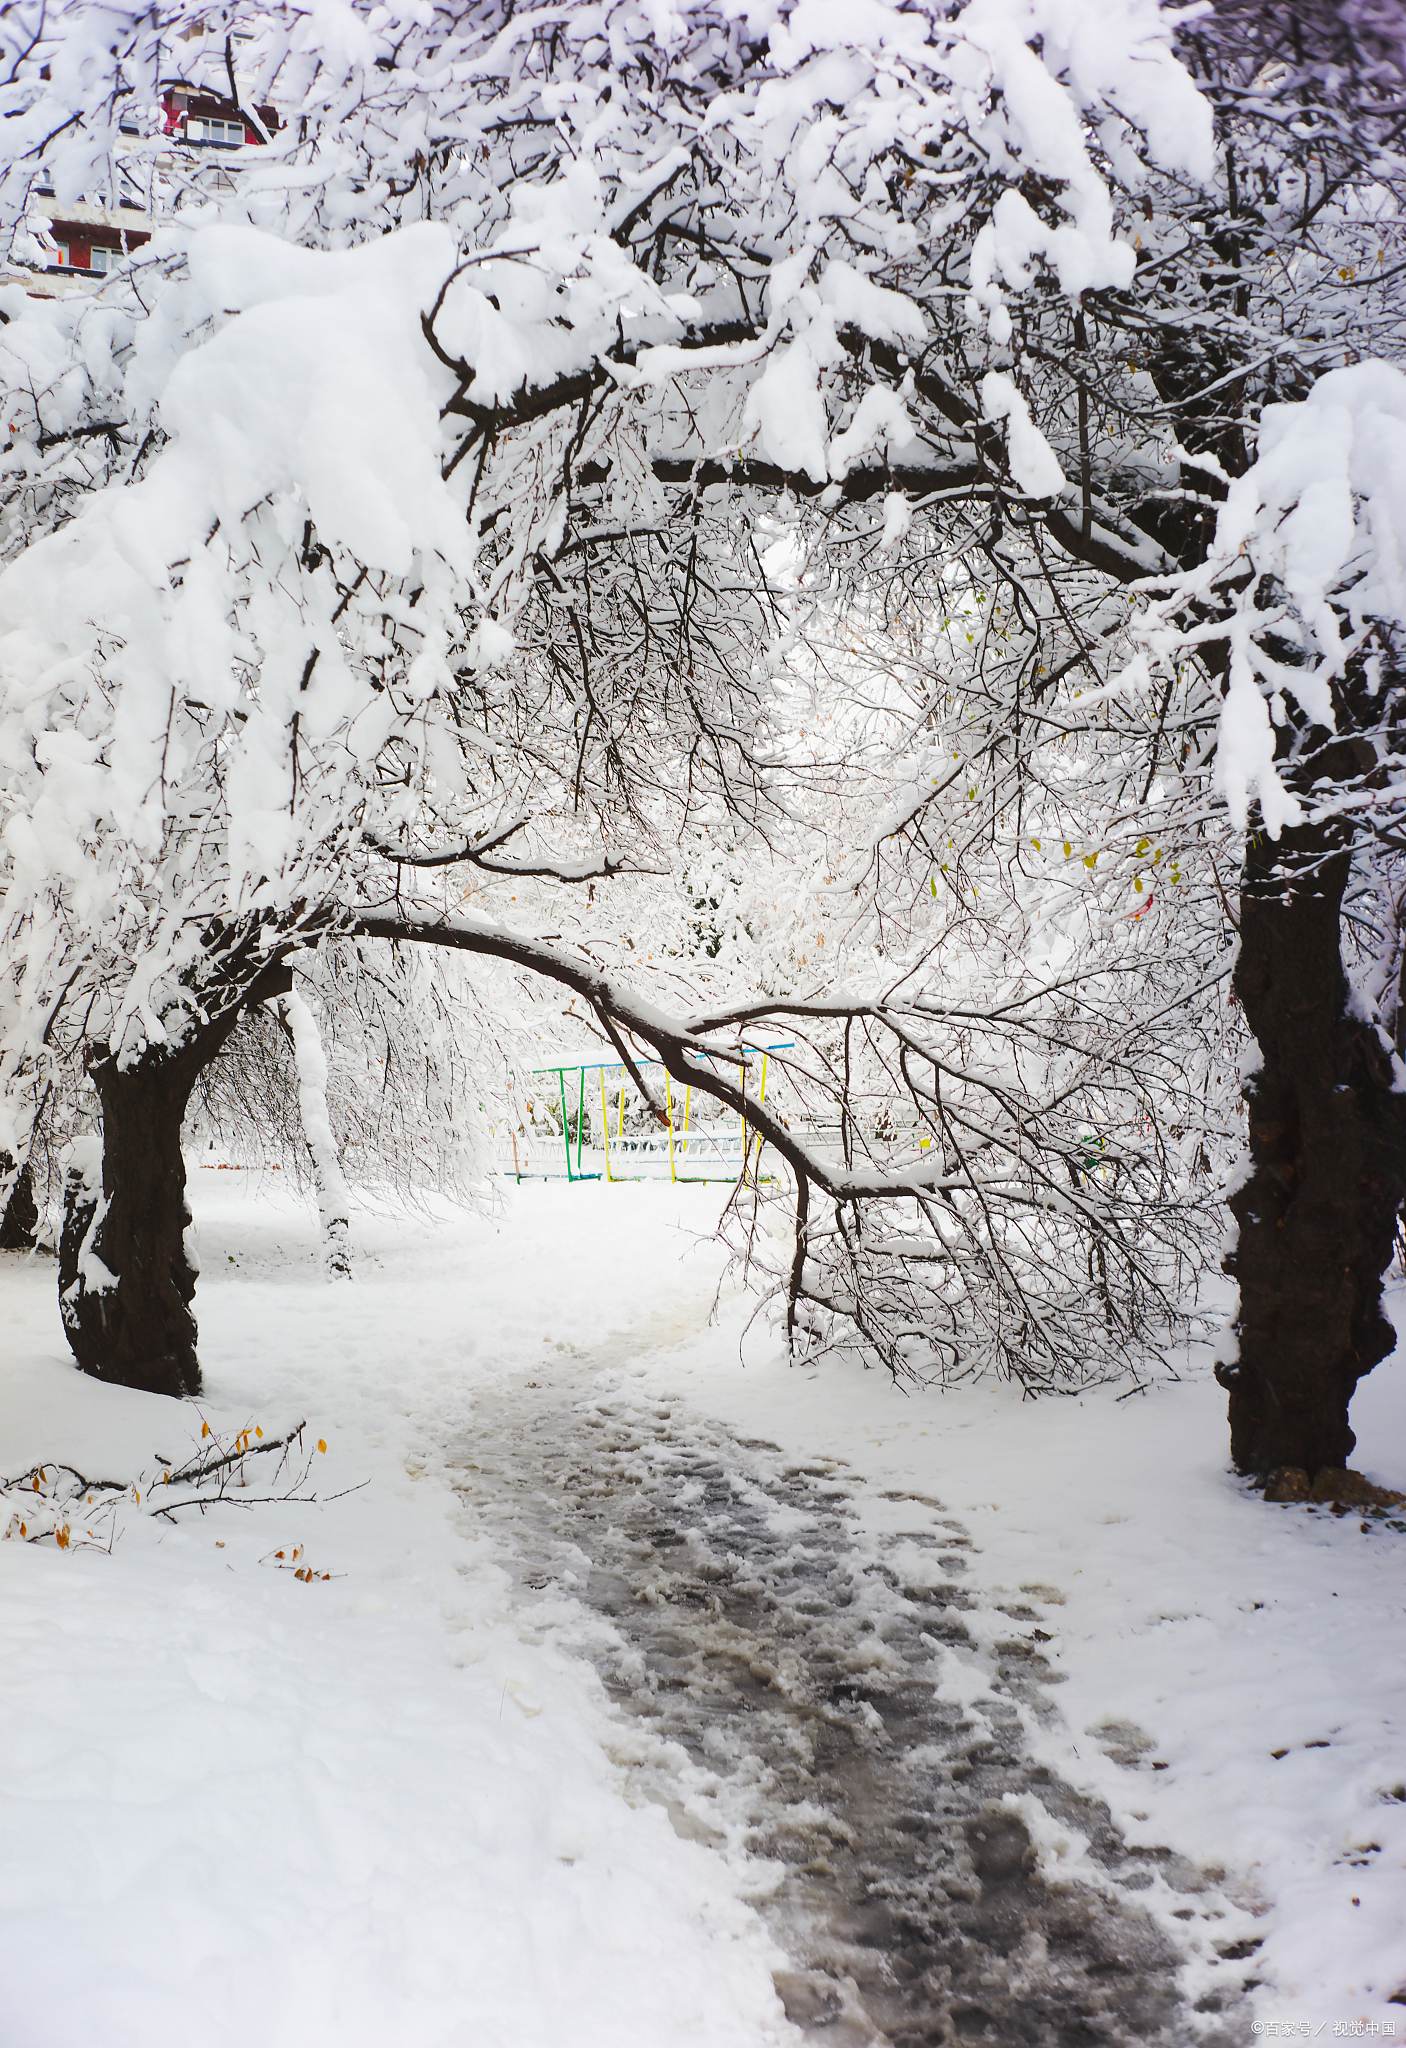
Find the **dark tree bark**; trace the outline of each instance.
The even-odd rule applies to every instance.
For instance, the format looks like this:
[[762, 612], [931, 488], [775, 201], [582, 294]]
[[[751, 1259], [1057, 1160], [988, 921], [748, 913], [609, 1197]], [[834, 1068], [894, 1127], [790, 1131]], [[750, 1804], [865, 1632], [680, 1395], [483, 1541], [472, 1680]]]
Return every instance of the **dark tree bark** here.
[[1239, 1471], [1264, 1478], [1279, 1468], [1344, 1468], [1355, 1443], [1347, 1412], [1357, 1382], [1394, 1349], [1396, 1336], [1381, 1307], [1381, 1281], [1393, 1252], [1396, 1221], [1406, 1188], [1406, 1099], [1393, 1092], [1392, 1059], [1373, 1024], [1349, 1013], [1349, 988], [1340, 953], [1340, 917], [1353, 854], [1337, 826], [1321, 824], [1286, 829], [1277, 844], [1261, 834], [1250, 840], [1242, 879], [1240, 952], [1233, 983], [1263, 1061], [1245, 1086], [1251, 1176], [1230, 1200], [1240, 1233], [1225, 1266], [1239, 1284], [1238, 1359], [1216, 1369], [1228, 1393], [1232, 1456]]
[[155, 1393], [181, 1396], [200, 1392], [196, 1321], [190, 1309], [197, 1276], [184, 1242], [190, 1221], [180, 1135], [188, 1098], [204, 1060], [197, 1041], [174, 1056], [146, 1056], [124, 1071], [111, 1056], [92, 1067], [103, 1110], [103, 1174], [99, 1197], [75, 1174], [68, 1182], [60, 1256], [60, 1302], [66, 1333], [80, 1367], [97, 1378]]
[[[33, 1247], [38, 1221], [38, 1210], [34, 1195], [31, 1164], [27, 1159], [20, 1168], [0, 1217], [0, 1250], [27, 1250]], [[13, 1162], [10, 1155], [0, 1154], [0, 1171], [8, 1171]]]
[[101, 1192], [72, 1172], [65, 1189], [65, 1218], [60, 1249], [59, 1292], [65, 1331], [80, 1368], [101, 1380], [177, 1398], [201, 1391], [196, 1320], [191, 1310], [197, 1271], [188, 1253], [186, 1233], [191, 1222], [181, 1141], [185, 1111], [198, 1075], [219, 1053], [245, 1006], [286, 991], [292, 980], [284, 967], [263, 972], [255, 983], [211, 1022], [191, 1027], [175, 1049], [151, 1049], [125, 1068], [103, 1047], [89, 1065], [104, 1111]]

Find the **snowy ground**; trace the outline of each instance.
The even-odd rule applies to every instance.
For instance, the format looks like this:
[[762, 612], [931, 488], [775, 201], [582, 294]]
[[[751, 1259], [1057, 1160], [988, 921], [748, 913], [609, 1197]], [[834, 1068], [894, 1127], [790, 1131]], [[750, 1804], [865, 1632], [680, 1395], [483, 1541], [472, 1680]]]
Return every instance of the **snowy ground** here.
[[[860, 2007], [811, 1998], [818, 1970], [843, 1977], [812, 1924], [854, 1843], [800, 1862], [781, 1837], [887, 1797], [909, 1759], [804, 1804], [767, 1757], [767, 1741], [805, 1745], [785, 1716], [823, 1669], [848, 1672], [827, 1726], [859, 1731], [915, 1697], [915, 1657], [949, 1749], [901, 1799], [965, 1778], [1035, 1851], [1056, 1918], [1102, 1896], [1101, 1941], [1126, 1907], [1180, 1983], [1175, 2039], [1249, 2040], [1278, 2028], [1405, 2039], [1406, 1779], [1402, 1725], [1406, 1536], [1252, 1500], [1225, 1472], [1221, 1393], [1202, 1376], [1138, 1399], [1025, 1404], [999, 1388], [906, 1396], [872, 1373], [789, 1370], [775, 1348], [729, 1300], [713, 1326], [715, 1189], [522, 1186], [498, 1219], [359, 1217], [357, 1284], [332, 1290], [318, 1276], [313, 1222], [273, 1181], [205, 1170], [192, 1176], [204, 1268], [198, 1302], [208, 1397], [196, 1410], [86, 1382], [66, 1362], [48, 1262], [3, 1258], [0, 1475], [61, 1456], [93, 1477], [136, 1479], [200, 1438], [307, 1421], [318, 1504], [277, 1499], [163, 1522], [130, 1504], [114, 1550], [0, 1544], [1, 1984], [2, 2047], [80, 2027], [115, 2048], [173, 2029], [194, 2043], [656, 2048], [866, 2039]], [[1406, 1373], [1386, 1366], [1358, 1396], [1359, 1467], [1384, 1484], [1406, 1485]], [[964, 1942], [983, 1890], [999, 1890], [968, 1811], [947, 1893]], [[1019, 1745], [1030, 1779], [994, 1776], [1002, 1743]], [[714, 1754], [688, 1745], [693, 1708], [712, 1718]], [[824, 1598], [785, 1593], [799, 1557]]]

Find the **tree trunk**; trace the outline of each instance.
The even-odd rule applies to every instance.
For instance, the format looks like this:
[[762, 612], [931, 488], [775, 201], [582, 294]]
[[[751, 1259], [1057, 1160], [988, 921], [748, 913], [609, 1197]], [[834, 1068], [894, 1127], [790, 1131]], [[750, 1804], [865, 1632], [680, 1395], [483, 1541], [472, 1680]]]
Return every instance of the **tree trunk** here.
[[1232, 982], [1263, 1060], [1244, 1088], [1249, 1115], [1250, 1176], [1229, 1201], [1240, 1232], [1225, 1269], [1239, 1282], [1238, 1358], [1216, 1369], [1229, 1394], [1232, 1457], [1238, 1471], [1264, 1477], [1281, 1468], [1343, 1468], [1355, 1443], [1347, 1412], [1356, 1383], [1395, 1346], [1395, 1333], [1381, 1310], [1381, 1281], [1393, 1251], [1396, 1220], [1406, 1186], [1406, 1098], [1393, 1092], [1392, 1058], [1374, 1023], [1349, 1013], [1349, 989], [1340, 954], [1339, 918], [1352, 858], [1337, 827], [1330, 823], [1286, 829], [1276, 844], [1260, 833], [1248, 845], [1241, 891], [1240, 953]]
[[[27, 1158], [19, 1169], [0, 1217], [0, 1250], [27, 1250], [34, 1246], [38, 1221], [38, 1210], [34, 1195], [31, 1164]], [[0, 1176], [8, 1172], [13, 1164], [12, 1155], [0, 1153]]]
[[89, 1063], [103, 1109], [101, 1172], [81, 1155], [67, 1177], [59, 1275], [60, 1306], [68, 1339], [81, 1369], [104, 1381], [177, 1397], [197, 1394], [201, 1387], [196, 1321], [191, 1309], [198, 1269], [187, 1236], [191, 1222], [180, 1136], [186, 1108], [199, 1072], [219, 1053], [245, 1007], [291, 987], [290, 970], [276, 963], [212, 1022], [190, 1028], [175, 1050], [151, 1049], [125, 1068], [103, 1048]]
[[185, 1237], [191, 1221], [180, 1131], [191, 1089], [203, 1063], [192, 1046], [173, 1056], [146, 1056], [124, 1070], [110, 1057], [92, 1069], [104, 1110], [101, 1191], [77, 1173], [68, 1178], [60, 1256], [60, 1304], [69, 1341], [81, 1369], [105, 1381], [177, 1397], [200, 1392], [196, 1321], [191, 1309], [197, 1270]]
[[300, 1113], [306, 1142], [313, 1165], [320, 1220], [323, 1266], [328, 1279], [352, 1278], [349, 1227], [350, 1196], [332, 1127], [327, 1098], [328, 1067], [315, 1017], [304, 999], [294, 991], [279, 998], [274, 1009], [293, 1050], [299, 1086]]

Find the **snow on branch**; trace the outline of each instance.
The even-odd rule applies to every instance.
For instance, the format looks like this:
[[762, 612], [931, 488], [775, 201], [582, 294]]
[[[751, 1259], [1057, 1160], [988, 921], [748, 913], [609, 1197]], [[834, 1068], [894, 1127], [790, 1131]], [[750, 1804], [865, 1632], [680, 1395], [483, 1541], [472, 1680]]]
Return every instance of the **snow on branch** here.
[[[1237, 826], [1244, 830], [1253, 798], [1272, 839], [1304, 817], [1306, 805], [1282, 775], [1276, 731], [1284, 727], [1286, 698], [1310, 725], [1332, 735], [1339, 723], [1335, 697], [1354, 667], [1387, 716], [1386, 678], [1400, 668], [1396, 636], [1406, 624], [1406, 373], [1388, 362], [1365, 362], [1323, 374], [1302, 402], [1267, 406], [1260, 421], [1255, 462], [1228, 486], [1207, 559], [1191, 573], [1152, 588], [1157, 596], [1139, 622], [1138, 636], [1154, 662], [1167, 671], [1184, 655], [1214, 653], [1224, 662], [1225, 684], [1215, 779]], [[1397, 800], [1401, 773], [1361, 733], [1364, 806]]]

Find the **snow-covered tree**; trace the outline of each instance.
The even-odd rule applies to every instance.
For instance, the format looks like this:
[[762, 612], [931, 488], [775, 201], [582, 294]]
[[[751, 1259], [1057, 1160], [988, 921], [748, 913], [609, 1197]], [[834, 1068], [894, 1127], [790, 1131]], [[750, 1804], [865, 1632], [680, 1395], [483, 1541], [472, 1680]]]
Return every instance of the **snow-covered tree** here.
[[[984, 595], [960, 694], [1006, 763], [992, 778], [992, 847], [1022, 819], [1058, 727], [1095, 771], [1067, 813], [1101, 849], [1214, 840], [1202, 878], [1228, 907], [1217, 806], [1234, 794], [1249, 699], [1215, 632], [1233, 577], [1217, 555], [1266, 405], [1296, 400], [1344, 357], [1397, 350], [1396, 48], [1359, 9], [1231, 7], [1185, 20], [1142, 0], [946, 4], [566, 5], [520, 13], [487, 0], [459, 7], [70, 8], [9, 16], [1, 200], [20, 251], [33, 174], [94, 196], [160, 173], [159, 86], [179, 69], [278, 116], [222, 195], [193, 186], [137, 263], [84, 303], [6, 305], [2, 768], [6, 821], [5, 1150], [20, 1162], [60, 1013], [78, 1017], [105, 1112], [104, 1190], [71, 1316], [96, 1317], [110, 1370], [191, 1385], [194, 1325], [142, 1295], [130, 1233], [153, 1229], [180, 1296], [179, 1100], [250, 1005], [287, 994], [294, 952], [336, 936], [421, 942], [503, 960], [571, 988], [621, 1053], [645, 1044], [681, 1079], [741, 1107], [718, 1056], [786, 1000], [669, 1014], [585, 953], [466, 907], [445, 876], [548, 878], [574, 889], [659, 861], [659, 799], [684, 828], [784, 833], [796, 756], [779, 727], [778, 667], [798, 660], [810, 601], [871, 603], [877, 575], [937, 606], [939, 572]], [[799, 1186], [792, 1292], [889, 1331], [950, 1310], [949, 1155], [836, 1165], [749, 1104]], [[1354, 1259], [1347, 1321], [1251, 1229], [1236, 1254], [1246, 1304], [1274, 1285], [1319, 1365], [1276, 1380], [1274, 1322], [1242, 1314], [1235, 1457], [1248, 1469], [1341, 1462], [1352, 1378], [1381, 1354], [1376, 1249], [1401, 1189], [1375, 1169], [1358, 1183], [1370, 1255]], [[1095, 918], [1098, 1002], [1047, 989], [1019, 1102], [975, 1068], [991, 1159], [1020, 1158], [1020, 1202], [1082, 1133], [1058, 1128], [1055, 1042], [1114, 1025], [1109, 993], [1148, 926], [1118, 924]], [[1240, 984], [1269, 1071], [1301, 1000], [1348, 1019], [1335, 916], [1300, 941], [1310, 891], [1274, 886], [1268, 1010]], [[834, 1010], [930, 1066], [952, 1028], [910, 920], [903, 988], [848, 989]], [[1246, 932], [1298, 831], [1346, 831], [1270, 814], [1260, 778], [1241, 898]], [[891, 1227], [819, 1240], [811, 1189], [842, 1217], [900, 1199], [927, 1251]], [[807, 572], [783, 602], [756, 539], [778, 493]], [[932, 802], [894, 793], [884, 839], [924, 858]], [[1384, 700], [1362, 642], [1363, 706], [1334, 706], [1348, 754]], [[1309, 1209], [1335, 1199], [1321, 1146], [1290, 1160]], [[1314, 1058], [1288, 1082], [1300, 1121], [1339, 1084]], [[1029, 965], [1029, 906], [1012, 884], [1009, 921], [985, 936]], [[1164, 998], [1173, 1010], [1216, 964], [1209, 925]], [[1365, 1063], [1354, 1102], [1389, 1124], [1391, 1082]], [[1109, 1239], [1075, 1165], [1078, 1243]], [[984, 1018], [1020, 980], [981, 966]], [[165, 1160], [130, 1154], [128, 1099]], [[893, 870], [879, 859], [862, 887], [882, 916]], [[1311, 730], [1292, 709], [1276, 729], [1288, 757]], [[937, 1109], [893, 1053], [914, 1116]], [[1088, 713], [1111, 689], [1112, 735]], [[936, 1247], [937, 1291], [913, 1276]], [[975, 1197], [985, 1168], [954, 1168]]]
[[[864, 368], [903, 390], [909, 413], [952, 458], [952, 490], [865, 532], [839, 505], [828, 515], [830, 561], [868, 566], [887, 540], [910, 552], [912, 588], [936, 553], [964, 558], [975, 581], [999, 583], [1021, 629], [982, 653], [992, 732], [1010, 743], [1030, 716], [1065, 718], [1074, 696], [1122, 671], [1122, 694], [1148, 707], [1142, 805], [1158, 796], [1157, 759], [1176, 770], [1145, 830], [1196, 853], [1201, 888], [1220, 897], [1240, 944], [1234, 996], [1259, 1048], [1247, 1088], [1251, 1169], [1233, 1192], [1240, 1313], [1223, 1362], [1236, 1464], [1250, 1473], [1342, 1466], [1353, 1445], [1347, 1410], [1355, 1383], [1394, 1343], [1379, 1297], [1406, 1178], [1400, 1110], [1399, 821], [1400, 517], [1393, 478], [1401, 415], [1402, 50], [1395, 13], [1366, 6], [1225, 7], [1186, 24], [1176, 43], [1215, 114], [1214, 156], [1191, 183], [1165, 174], [1151, 149], [1115, 201], [1115, 218], [1136, 259], [1125, 282], [1058, 291], [1058, 186], [996, 198], [967, 272], [935, 266], [948, 291], [917, 289], [928, 323], [925, 348], [906, 365], [870, 345]], [[1228, 886], [1225, 819], [1244, 847], [1238, 889]], [[1049, 240], [1005, 237], [1033, 204]], [[974, 348], [963, 284], [985, 317], [986, 351]], [[1110, 788], [1113, 819], [1128, 799]]]
[[[180, 1389], [196, 1380], [177, 1134], [189, 1091], [247, 1006], [289, 993], [289, 954], [330, 933], [429, 939], [542, 968], [681, 1065], [704, 1043], [590, 969], [409, 891], [448, 857], [579, 882], [616, 864], [598, 829], [630, 820], [642, 780], [753, 814], [766, 799], [766, 703], [748, 535], [731, 480], [863, 500], [891, 479], [883, 451], [915, 445], [915, 489], [952, 469], [918, 439], [898, 389], [848, 390], [848, 364], [919, 347], [928, 327], [922, 292], [886, 283], [930, 241], [973, 256], [973, 298], [998, 316], [997, 256], [1048, 244], [1017, 182], [1050, 181], [1062, 289], [1119, 283], [1131, 265], [1087, 145], [1091, 122], [1119, 148], [1140, 121], [1173, 166], [1206, 155], [1205, 114], [1151, 7], [1119, 3], [1064, 48], [1059, 10], [872, 11], [840, 26], [826, 10], [564, 8], [523, 16], [493, 5], [430, 12], [175, 9], [139, 15], [82, 5], [11, 27], [5, 190], [17, 232], [34, 168], [95, 197], [160, 154], [156, 91], [168, 67], [221, 66], [232, 89], [279, 112], [277, 134], [224, 201], [179, 210], [127, 274], [94, 302], [8, 307], [8, 569], [1, 589], [5, 682], [8, 1149], [18, 1158], [58, 1008], [79, 1013], [105, 1121], [103, 1185], [66, 1307], [71, 1334], [110, 1372]], [[1018, 468], [1053, 460], [998, 379], [986, 411], [1009, 419]], [[542, 814], [569, 809], [598, 821], [589, 851], [546, 850]], [[1009, 202], [999, 234], [979, 219], [999, 189]]]
[[1244, 840], [1234, 989], [1258, 1048], [1246, 1085], [1250, 1164], [1230, 1199], [1239, 1235], [1230, 1263], [1241, 1294], [1236, 1328], [1219, 1371], [1230, 1395], [1233, 1456], [1243, 1471], [1342, 1467], [1354, 1444], [1347, 1411], [1355, 1383], [1394, 1347], [1380, 1292], [1406, 1182], [1400, 995], [1402, 534], [1403, 336], [1403, 49], [1397, 10], [1358, 6], [1230, 7], [1193, 26], [1189, 51], [1218, 114], [1218, 175], [1179, 239], [1154, 215], [1153, 292], [1160, 316], [1128, 336], [1178, 432], [1181, 470], [1155, 529], [1166, 550], [1141, 627], [1156, 674], [1196, 661], [1222, 698], [1218, 752], [1206, 769]]

